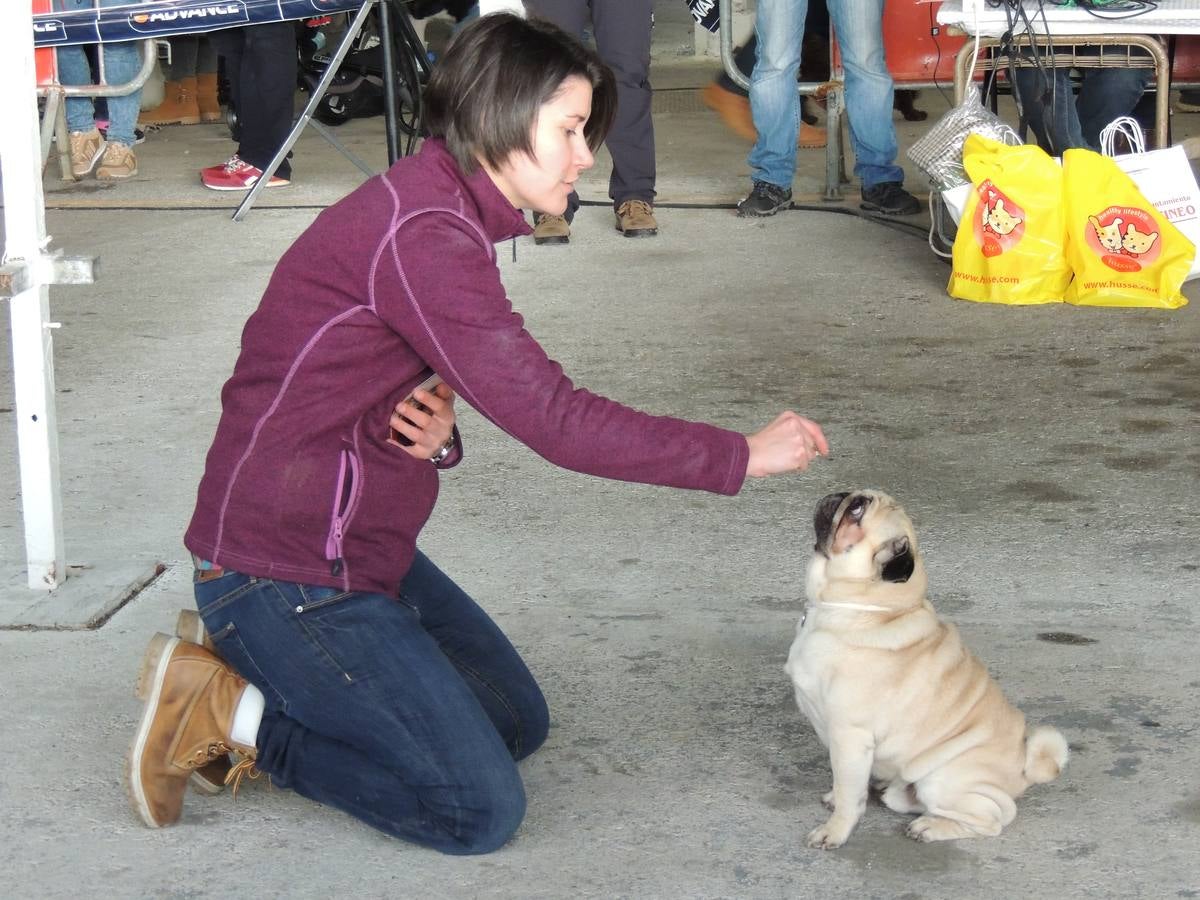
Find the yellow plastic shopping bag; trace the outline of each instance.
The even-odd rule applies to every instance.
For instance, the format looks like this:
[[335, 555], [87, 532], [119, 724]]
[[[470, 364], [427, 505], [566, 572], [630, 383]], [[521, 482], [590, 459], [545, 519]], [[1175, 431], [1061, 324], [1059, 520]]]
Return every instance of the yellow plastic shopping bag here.
[[1191, 269], [1196, 247], [1144, 196], [1130, 177], [1110, 158], [1088, 150], [1072, 149], [1064, 153], [1064, 193], [1068, 224], [1067, 255], [1076, 276], [1066, 295], [1067, 302], [1083, 305], [1177, 308], [1187, 303], [1180, 290]]
[[953, 246], [952, 272], [947, 289], [951, 296], [967, 300], [1021, 305], [1062, 301], [1072, 274], [1065, 255], [1066, 219], [1062, 204], [1063, 168], [1036, 145], [1011, 146], [971, 133], [964, 142], [963, 165], [973, 185]]

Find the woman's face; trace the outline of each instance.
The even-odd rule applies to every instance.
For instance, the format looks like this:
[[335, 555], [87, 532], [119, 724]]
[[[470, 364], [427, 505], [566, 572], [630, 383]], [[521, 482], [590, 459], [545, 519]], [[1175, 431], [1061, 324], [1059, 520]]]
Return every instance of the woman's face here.
[[592, 89], [588, 81], [578, 76], [570, 76], [564, 81], [555, 95], [541, 107], [532, 134], [532, 156], [515, 151], [497, 170], [483, 164], [494, 182], [514, 207], [561, 215], [566, 210], [567, 200], [581, 172], [594, 164], [594, 158], [585, 140], [583, 127], [590, 114]]

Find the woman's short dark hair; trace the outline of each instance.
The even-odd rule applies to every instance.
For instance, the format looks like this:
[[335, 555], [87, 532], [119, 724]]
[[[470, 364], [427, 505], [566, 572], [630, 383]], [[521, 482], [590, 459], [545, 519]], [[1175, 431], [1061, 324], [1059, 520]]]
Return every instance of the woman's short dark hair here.
[[443, 56], [435, 65], [424, 95], [425, 124], [431, 136], [441, 138], [465, 174], [473, 174], [480, 158], [493, 168], [499, 168], [515, 151], [533, 155], [532, 134], [541, 106], [552, 99], [567, 78], [576, 75], [592, 85], [591, 114], [583, 129], [589, 148], [597, 150], [607, 134], [617, 107], [614, 75], [595, 53], [552, 23], [535, 19], [527, 20], [511, 14], [497, 13], [480, 17], [463, 28], [454, 38]]

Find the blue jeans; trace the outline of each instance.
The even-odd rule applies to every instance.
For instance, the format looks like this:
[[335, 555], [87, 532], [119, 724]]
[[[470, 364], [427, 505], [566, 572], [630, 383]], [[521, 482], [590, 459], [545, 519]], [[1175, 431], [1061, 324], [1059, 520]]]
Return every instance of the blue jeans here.
[[450, 854], [486, 853], [499, 848], [514, 834], [525, 813], [525, 795], [516, 762], [534, 752], [547, 736], [549, 717], [544, 697], [516, 650], [483, 610], [419, 551], [396, 597], [250, 577], [236, 572], [194, 584], [197, 606], [220, 655], [266, 696], [266, 710], [257, 736], [257, 765], [275, 784], [345, 812], [390, 835]]
[[[885, 182], [903, 182], [903, 170], [894, 164], [898, 150], [892, 115], [894, 86], [885, 62], [882, 29], [883, 0], [828, 0], [828, 7], [842, 55], [845, 72], [845, 102], [855, 163], [854, 172], [866, 189]], [[800, 122], [800, 100], [796, 89], [808, 0], [759, 0], [756, 19], [757, 55], [750, 88], [752, 115], [758, 138], [748, 157], [753, 179], [790, 189], [795, 173], [797, 136]]]
[[[103, 56], [106, 84], [119, 85], [132, 81], [141, 68], [140, 45], [137, 41], [97, 45], [97, 49]], [[107, 140], [133, 146], [135, 139], [134, 129], [140, 111], [141, 91], [141, 87], [129, 95], [106, 98], [109, 118]], [[68, 46], [57, 49], [59, 81], [62, 85], [88, 85], [98, 83], [82, 46]], [[68, 97], [65, 106], [68, 129], [72, 132], [88, 132], [96, 127], [93, 100], [88, 97]], [[55, 9], [69, 11], [91, 8], [97, 4], [90, 0], [55, 0]], [[106, 7], [128, 4], [129, 0], [99, 0], [99, 6]]]
[[[1141, 98], [1153, 75], [1152, 70], [1139, 68], [1085, 68], [1080, 70], [1082, 78], [1078, 99], [1074, 97], [1069, 68], [1046, 70], [1049, 76], [1034, 68], [1021, 67], [1016, 70], [1016, 83], [1027, 121], [1042, 148], [1055, 156], [1070, 148], [1100, 149], [1099, 133], [1114, 119], [1130, 114]], [[1043, 104], [1042, 99], [1053, 79], [1053, 103]]]

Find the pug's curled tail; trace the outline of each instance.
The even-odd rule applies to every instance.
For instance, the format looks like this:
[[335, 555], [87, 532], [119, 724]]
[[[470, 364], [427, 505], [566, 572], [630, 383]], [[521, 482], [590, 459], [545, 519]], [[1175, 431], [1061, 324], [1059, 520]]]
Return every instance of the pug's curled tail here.
[[1039, 726], [1026, 733], [1026, 753], [1023, 776], [1031, 783], [1047, 783], [1058, 777], [1067, 762], [1069, 754], [1067, 741], [1058, 730], [1050, 726]]

